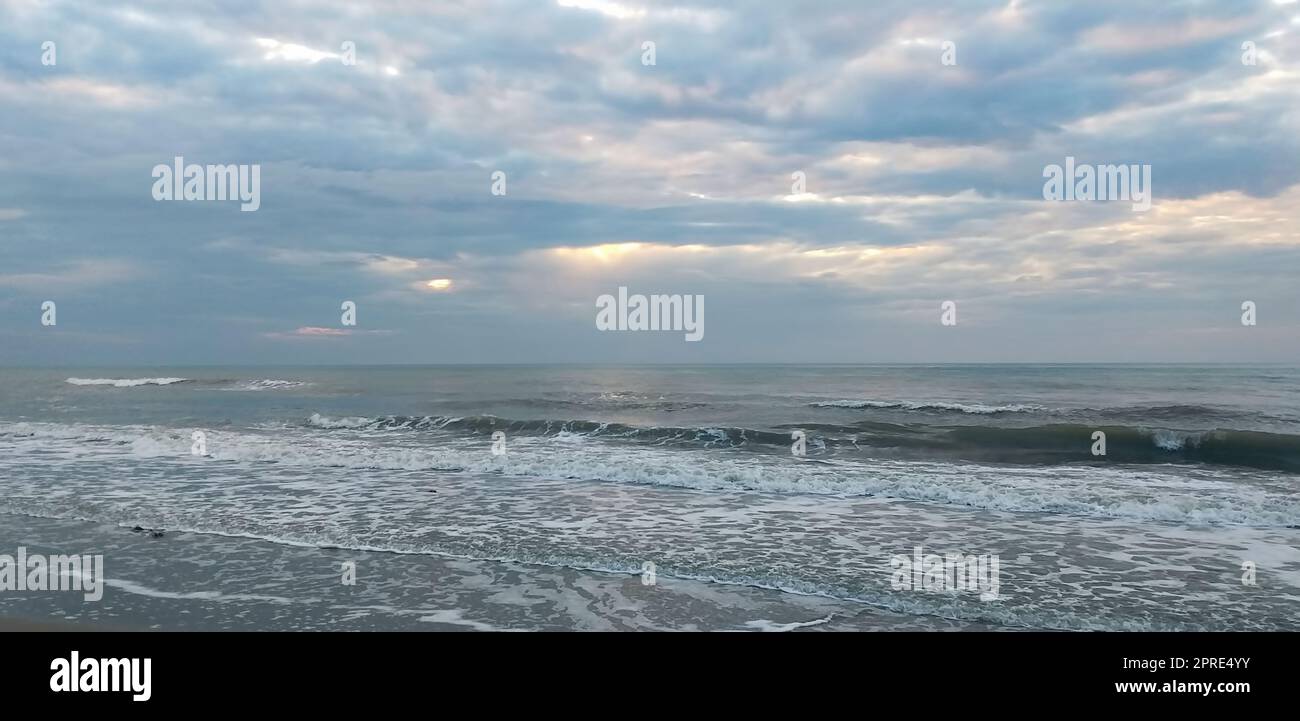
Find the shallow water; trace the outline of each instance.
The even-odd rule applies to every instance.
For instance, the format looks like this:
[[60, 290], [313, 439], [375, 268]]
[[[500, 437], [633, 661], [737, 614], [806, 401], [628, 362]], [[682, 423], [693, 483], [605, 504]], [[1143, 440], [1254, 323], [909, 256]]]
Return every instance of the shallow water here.
[[[1300, 371], [1287, 367], [981, 366], [744, 367], [676, 368], [73, 369], [0, 371], [0, 540], [72, 553], [105, 553], [110, 583], [104, 601], [88, 605], [71, 595], [0, 592], [0, 613], [68, 618], [133, 627], [294, 628], [688, 628], [764, 630], [871, 628], [1296, 629], [1300, 608], [1300, 498], [1289, 445], [1300, 431]], [[921, 546], [924, 553], [998, 556], [998, 597], [982, 598], [977, 589], [900, 590], [890, 561]], [[1091, 454], [1094, 428], [1114, 439], [1104, 458]], [[358, 562], [357, 585], [340, 583], [339, 564]], [[807, 455], [790, 453], [794, 431], [806, 433]], [[159, 540], [129, 531], [134, 526], [167, 530]], [[641, 582], [645, 563], [655, 563], [656, 584]], [[1257, 568], [1253, 586], [1242, 582], [1247, 561]]]

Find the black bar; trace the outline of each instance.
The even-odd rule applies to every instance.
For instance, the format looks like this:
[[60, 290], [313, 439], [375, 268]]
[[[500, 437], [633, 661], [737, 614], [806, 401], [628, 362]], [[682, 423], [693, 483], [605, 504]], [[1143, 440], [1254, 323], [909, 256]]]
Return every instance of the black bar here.
[[[477, 693], [490, 690], [490, 704], [587, 704], [603, 697], [613, 702], [653, 704], [698, 693], [726, 697], [743, 706], [779, 699], [820, 703], [832, 698], [868, 703], [876, 710], [884, 698], [938, 710], [1029, 708], [1045, 702], [1058, 709], [1232, 703], [1235, 709], [1290, 700], [1294, 684], [1294, 634], [1156, 633], [891, 633], [869, 634], [638, 634], [184, 633], [78, 633], [9, 633], [1, 636], [0, 683], [5, 698], [45, 708], [116, 706], [136, 710], [255, 709], [283, 704], [299, 708], [373, 708], [376, 698], [449, 712], [458, 703], [482, 703]], [[51, 691], [52, 660], [68, 659], [74, 650], [81, 658], [150, 658], [150, 700], [133, 702], [131, 693]], [[1116, 683], [1248, 683], [1234, 690], [1117, 692]], [[1244, 667], [1221, 668], [1218, 659], [1242, 659], [1249, 659]], [[1172, 668], [1171, 659], [1184, 659], [1184, 668]]]

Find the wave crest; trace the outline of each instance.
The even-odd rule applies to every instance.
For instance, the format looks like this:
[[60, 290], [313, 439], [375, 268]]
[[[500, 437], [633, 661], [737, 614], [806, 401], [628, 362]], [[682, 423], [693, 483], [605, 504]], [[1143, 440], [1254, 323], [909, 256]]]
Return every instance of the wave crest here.
[[162, 386], [190, 382], [190, 379], [174, 377], [126, 379], [92, 378], [66, 378], [66, 383], [79, 386], [96, 386], [103, 385], [121, 388], [151, 385]]
[[1049, 410], [1042, 406], [1026, 404], [995, 405], [930, 402], [879, 401], [843, 399], [810, 403], [809, 407], [862, 409], [870, 408], [883, 409], [896, 409], [914, 411], [945, 411], [979, 415], [988, 415], [1004, 413], [1017, 413]]

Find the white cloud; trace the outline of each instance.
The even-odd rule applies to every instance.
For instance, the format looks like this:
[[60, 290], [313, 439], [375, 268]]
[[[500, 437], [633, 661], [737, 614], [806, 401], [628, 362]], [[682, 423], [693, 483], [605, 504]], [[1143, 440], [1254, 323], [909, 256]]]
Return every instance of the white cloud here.
[[269, 61], [281, 60], [291, 62], [300, 62], [313, 64], [328, 58], [341, 58], [339, 54], [330, 52], [320, 51], [301, 45], [283, 42], [269, 38], [257, 38], [256, 43], [266, 50], [262, 58]]
[[556, 0], [557, 5], [568, 8], [574, 8], [598, 12], [607, 16], [622, 20], [640, 18], [646, 16], [646, 9], [629, 6], [608, 0]]

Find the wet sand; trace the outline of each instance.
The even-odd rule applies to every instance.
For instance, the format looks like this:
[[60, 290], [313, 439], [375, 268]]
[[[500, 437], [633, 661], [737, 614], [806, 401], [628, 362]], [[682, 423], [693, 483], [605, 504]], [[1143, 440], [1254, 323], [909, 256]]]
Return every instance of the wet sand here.
[[[421, 555], [309, 547], [205, 534], [169, 532], [159, 539], [118, 526], [70, 520], [4, 515], [0, 528], [0, 547], [22, 545], [43, 551], [104, 553], [107, 578], [103, 599], [88, 603], [80, 592], [0, 593], [0, 630], [25, 631], [92, 630], [159, 630], [204, 631], [235, 630], [520, 631], [604, 630], [816, 631], [837, 630], [987, 630], [987, 624], [894, 613], [855, 602], [779, 592], [775, 590], [660, 577], [649, 585], [638, 575]], [[343, 563], [356, 563], [355, 584], [345, 584]]]

